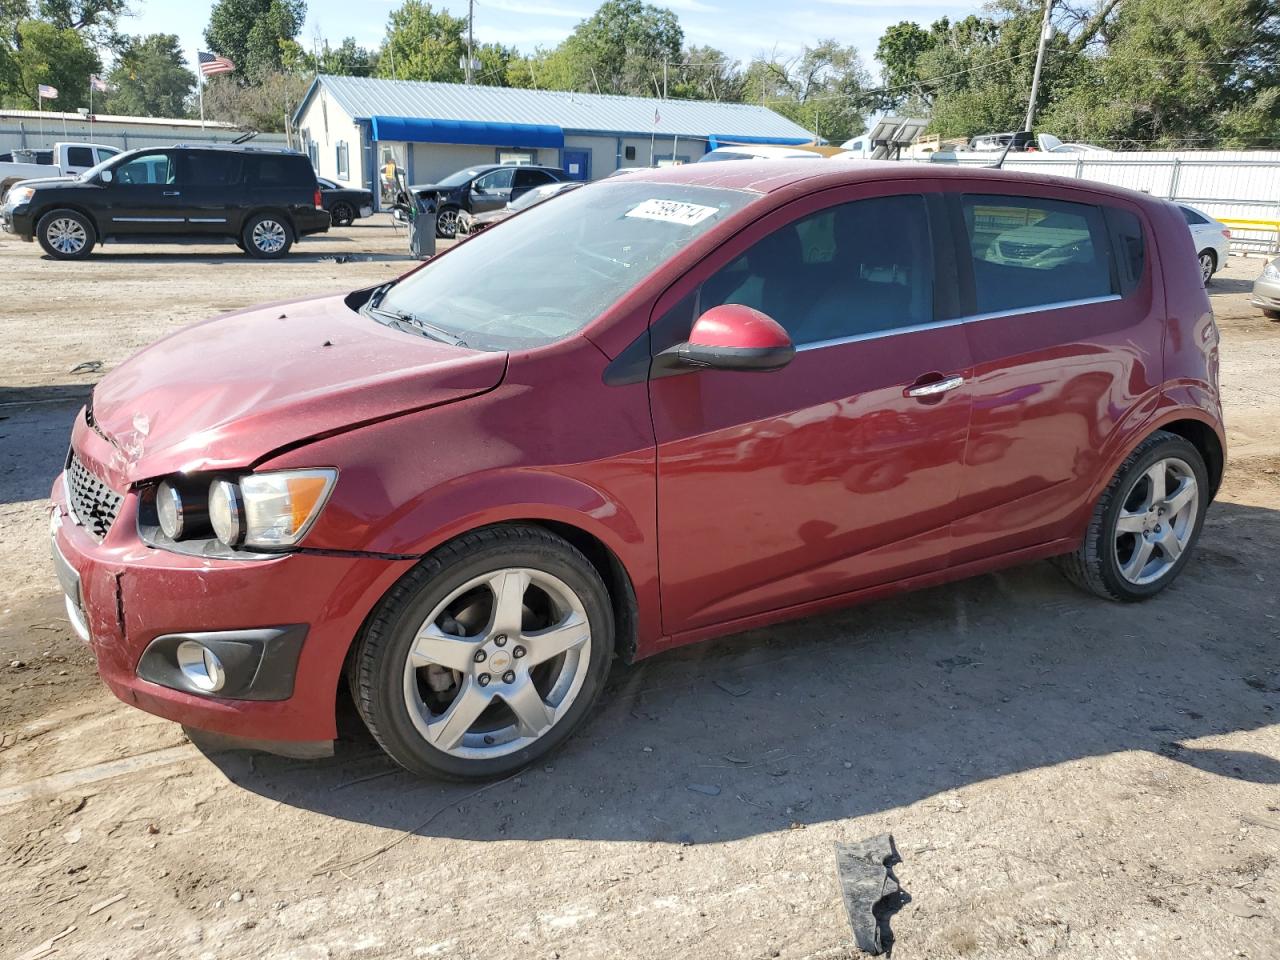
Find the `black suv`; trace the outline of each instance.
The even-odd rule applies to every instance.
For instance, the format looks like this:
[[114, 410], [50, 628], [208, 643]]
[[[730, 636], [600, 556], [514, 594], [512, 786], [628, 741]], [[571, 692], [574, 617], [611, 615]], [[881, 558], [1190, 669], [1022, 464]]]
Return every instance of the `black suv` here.
[[470, 167], [455, 173], [434, 184], [414, 185], [408, 189], [422, 199], [434, 199], [437, 206], [437, 236], [451, 239], [457, 232], [459, 211], [476, 214], [502, 208], [510, 201], [538, 186], [568, 179], [566, 173], [558, 168], [533, 165], [508, 165], [490, 164]]
[[285, 256], [297, 237], [329, 230], [330, 216], [322, 208], [321, 194], [309, 157], [292, 151], [234, 146], [182, 146], [134, 150], [111, 158], [72, 180], [35, 181], [12, 187], [0, 212], [0, 227], [29, 241], [35, 238], [54, 259], [78, 259], [90, 255], [96, 243], [107, 239], [126, 242], [186, 241], [199, 243], [231, 238], [250, 256], [269, 259]]

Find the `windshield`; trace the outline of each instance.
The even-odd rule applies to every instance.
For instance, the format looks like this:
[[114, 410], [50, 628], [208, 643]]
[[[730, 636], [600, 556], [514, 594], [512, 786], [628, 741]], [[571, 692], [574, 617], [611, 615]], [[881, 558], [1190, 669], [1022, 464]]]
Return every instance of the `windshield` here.
[[511, 219], [499, 229], [482, 232], [393, 286], [376, 304], [377, 309], [407, 315], [476, 349], [501, 350], [530, 348], [558, 341], [580, 330], [687, 244], [759, 197], [755, 194], [737, 190], [623, 180], [577, 189]]
[[469, 168], [454, 173], [436, 182], [438, 186], [458, 186], [470, 180], [476, 176], [482, 171], [478, 168]]
[[121, 162], [127, 162], [129, 158], [141, 151], [134, 150], [123, 153], [119, 153], [106, 157], [97, 164], [79, 175], [78, 180], [86, 182], [94, 178], [105, 169]]

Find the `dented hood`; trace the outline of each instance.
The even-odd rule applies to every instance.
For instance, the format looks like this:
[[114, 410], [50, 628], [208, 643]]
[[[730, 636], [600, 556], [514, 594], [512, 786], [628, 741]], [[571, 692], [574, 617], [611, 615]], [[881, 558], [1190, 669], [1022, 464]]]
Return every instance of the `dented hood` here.
[[507, 354], [468, 350], [384, 326], [352, 310], [339, 295], [249, 309], [193, 325], [147, 347], [107, 375], [94, 390], [89, 412], [91, 426], [117, 449], [114, 463], [103, 465], [122, 482], [130, 483], [173, 472], [247, 467], [280, 448], [405, 413], [458, 400], [495, 388], [504, 376]]

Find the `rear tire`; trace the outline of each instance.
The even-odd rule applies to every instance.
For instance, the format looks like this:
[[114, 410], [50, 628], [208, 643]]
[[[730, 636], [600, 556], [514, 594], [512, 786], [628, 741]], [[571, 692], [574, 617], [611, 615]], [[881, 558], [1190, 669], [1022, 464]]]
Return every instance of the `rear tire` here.
[[1264, 316], [1272, 320], [1280, 320], [1280, 310], [1267, 309], [1263, 309], [1262, 312]]
[[348, 226], [353, 223], [355, 216], [353, 208], [345, 202], [339, 201], [333, 205], [330, 211], [331, 219], [332, 224], [336, 226]]
[[36, 236], [43, 249], [52, 257], [59, 260], [77, 260], [86, 258], [91, 254], [97, 241], [96, 231], [91, 221], [77, 211], [66, 209], [56, 209], [42, 216], [37, 225]]
[[565, 741], [585, 718], [603, 688], [613, 654], [614, 622], [608, 592], [596, 569], [574, 546], [550, 532], [535, 526], [497, 526], [467, 533], [430, 554], [391, 589], [372, 616], [352, 655], [349, 678], [356, 707], [376, 740], [395, 761], [413, 773], [451, 779], [485, 779], [505, 776], [539, 759]]
[[1200, 252], [1198, 256], [1203, 282], [1206, 287], [1212, 282], [1212, 278], [1217, 268], [1217, 259], [1216, 252], [1210, 249], [1207, 249]]
[[1209, 480], [1204, 460], [1192, 443], [1167, 431], [1156, 431], [1137, 446], [1121, 465], [1096, 504], [1082, 544], [1074, 553], [1054, 559], [1061, 572], [1080, 588], [1105, 599], [1129, 602], [1147, 599], [1169, 586], [1185, 565], [1199, 537], [1208, 503]]
[[245, 252], [252, 257], [260, 259], [277, 259], [286, 255], [294, 242], [293, 229], [284, 217], [271, 213], [259, 213], [249, 218], [242, 231], [241, 238]]

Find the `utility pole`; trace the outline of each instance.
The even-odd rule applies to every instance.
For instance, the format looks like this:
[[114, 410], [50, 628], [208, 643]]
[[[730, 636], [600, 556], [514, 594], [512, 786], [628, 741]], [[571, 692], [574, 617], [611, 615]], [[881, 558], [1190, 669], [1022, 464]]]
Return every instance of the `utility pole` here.
[[466, 83], [469, 85], [473, 83], [473, 67], [474, 61], [473, 50], [474, 0], [469, 0], [467, 55], [466, 78]]
[[662, 99], [666, 100], [668, 93], [668, 61], [664, 58], [663, 65], [663, 74], [662, 95]]
[[1024, 132], [1030, 132], [1032, 129], [1043, 65], [1047, 44], [1052, 32], [1051, 15], [1054, 0], [1045, 0], [1044, 13], [1038, 49], [1027, 112], [1024, 125]]

